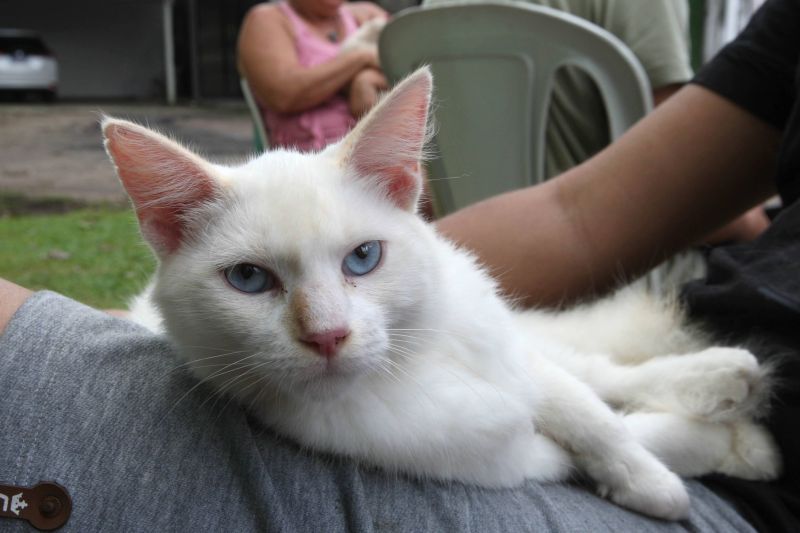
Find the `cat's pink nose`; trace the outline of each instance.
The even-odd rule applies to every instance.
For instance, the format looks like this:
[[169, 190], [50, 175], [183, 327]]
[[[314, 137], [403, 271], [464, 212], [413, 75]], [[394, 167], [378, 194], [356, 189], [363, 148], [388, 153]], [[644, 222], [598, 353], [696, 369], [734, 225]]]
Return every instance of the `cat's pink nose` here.
[[314, 333], [308, 333], [301, 336], [299, 340], [304, 344], [315, 350], [318, 354], [324, 357], [329, 358], [334, 357], [339, 348], [339, 345], [345, 340], [350, 333], [350, 329], [342, 327], [322, 332]]

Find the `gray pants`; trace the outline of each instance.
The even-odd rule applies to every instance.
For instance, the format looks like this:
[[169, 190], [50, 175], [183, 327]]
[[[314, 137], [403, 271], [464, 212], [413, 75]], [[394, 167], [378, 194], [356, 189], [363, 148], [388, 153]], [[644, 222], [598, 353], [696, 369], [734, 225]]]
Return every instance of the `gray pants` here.
[[[702, 531], [747, 531], [752, 530], [730, 506], [697, 482], [688, 483], [693, 500], [690, 521], [679, 523], [656, 522], [618, 507], [575, 485], [529, 483], [516, 490], [487, 490], [455, 483], [425, 482], [387, 474], [343, 459], [314, 455], [271, 433], [226, 399], [217, 397], [178, 368], [168, 343], [133, 324], [109, 316], [52, 293], [36, 293], [17, 313], [0, 340], [0, 483], [30, 486], [42, 480], [54, 480], [69, 489], [75, 509], [63, 531], [89, 532], [250, 531], [334, 532], [339, 531], [510, 531]], [[25, 522], [0, 517], [0, 531], [31, 531]]]

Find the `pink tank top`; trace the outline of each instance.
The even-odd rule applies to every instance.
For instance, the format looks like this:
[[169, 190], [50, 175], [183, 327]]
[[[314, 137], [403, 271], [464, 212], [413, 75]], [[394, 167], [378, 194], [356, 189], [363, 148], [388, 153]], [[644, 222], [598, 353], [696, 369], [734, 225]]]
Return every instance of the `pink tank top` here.
[[[343, 95], [336, 94], [328, 101], [314, 108], [298, 113], [278, 113], [260, 105], [268, 132], [270, 145], [277, 147], [289, 147], [306, 151], [320, 149], [344, 136], [355, 125], [355, 119], [350, 113], [348, 101]], [[328, 61], [337, 55], [342, 39], [335, 44], [316, 35], [286, 1], [277, 5], [290, 20], [295, 34], [295, 44], [300, 64], [309, 67]], [[347, 37], [357, 29], [357, 24], [351, 13], [342, 6], [338, 11]]]

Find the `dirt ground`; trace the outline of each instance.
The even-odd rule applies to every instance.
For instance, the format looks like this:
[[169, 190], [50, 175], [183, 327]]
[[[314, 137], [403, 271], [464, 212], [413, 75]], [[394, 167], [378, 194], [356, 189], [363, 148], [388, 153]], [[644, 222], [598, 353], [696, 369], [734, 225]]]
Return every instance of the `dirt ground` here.
[[169, 106], [108, 104], [0, 104], [0, 193], [21, 195], [37, 198], [47, 197], [64, 198], [90, 202], [126, 202], [126, 196], [102, 147], [99, 119], [102, 113], [139, 122], [163, 131], [188, 144], [213, 161], [222, 163], [240, 161], [252, 151], [252, 132], [250, 120], [246, 106], [232, 103], [209, 106]]

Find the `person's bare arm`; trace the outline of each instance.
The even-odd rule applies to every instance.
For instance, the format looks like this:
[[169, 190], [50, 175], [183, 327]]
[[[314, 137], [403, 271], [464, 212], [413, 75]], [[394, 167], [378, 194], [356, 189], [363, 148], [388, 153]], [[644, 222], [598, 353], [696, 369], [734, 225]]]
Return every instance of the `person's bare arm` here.
[[703, 243], [714, 245], [718, 244], [734, 242], [742, 242], [754, 240], [770, 226], [771, 222], [763, 205], [759, 205], [752, 208], [734, 220], [714, 231], [704, 239]]
[[14, 314], [28, 298], [32, 295], [31, 291], [1, 278], [0, 279], [0, 335], [4, 332], [7, 325]]
[[383, 74], [380, 70], [369, 68], [361, 71], [355, 76], [350, 85], [348, 93], [350, 111], [354, 117], [359, 118], [368, 112], [378, 101], [382, 92], [388, 89], [388, 82]]
[[668, 98], [678, 92], [685, 84], [679, 83], [674, 83], [653, 89], [653, 104], [656, 108]]
[[[756, 206], [739, 217], [716, 229], [701, 239], [700, 243], [711, 245], [734, 241], [746, 241], [754, 239], [768, 227], [770, 223], [763, 206]], [[685, 85], [681, 83], [674, 83], [657, 88], [653, 90], [653, 98], [654, 106], [658, 106], [671, 96], [679, 91]]]
[[667, 100], [621, 138], [587, 162], [543, 184], [492, 198], [454, 213], [439, 222], [440, 231], [475, 251], [499, 278], [505, 291], [529, 304], [554, 305], [610, 288], [622, 277], [637, 274], [702, 237], [772, 194], [775, 185], [763, 177], [771, 175], [780, 135], [777, 130], [703, 87], [689, 85]]
[[240, 71], [247, 79], [251, 89], [260, 101], [272, 109], [284, 113], [300, 112], [319, 105], [347, 86], [356, 73], [367, 67], [378, 67], [377, 53], [366, 48], [358, 48], [339, 54], [330, 61], [311, 67], [304, 67], [299, 63], [289, 22], [275, 5], [259, 5], [249, 11], [243, 23], [238, 39], [238, 63]]

